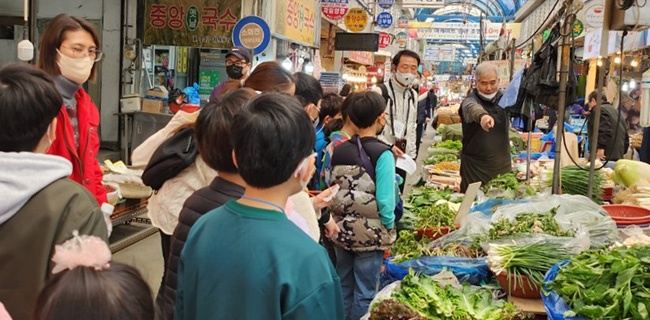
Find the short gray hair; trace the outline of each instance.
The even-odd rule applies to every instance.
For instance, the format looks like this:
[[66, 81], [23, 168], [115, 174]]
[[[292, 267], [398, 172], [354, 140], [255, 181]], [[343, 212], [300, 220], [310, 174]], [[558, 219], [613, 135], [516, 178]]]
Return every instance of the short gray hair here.
[[488, 74], [493, 72], [497, 77], [498, 79], [498, 73], [496, 65], [489, 61], [486, 61], [481, 63], [476, 67], [475, 72], [475, 79], [477, 79], [484, 75]]

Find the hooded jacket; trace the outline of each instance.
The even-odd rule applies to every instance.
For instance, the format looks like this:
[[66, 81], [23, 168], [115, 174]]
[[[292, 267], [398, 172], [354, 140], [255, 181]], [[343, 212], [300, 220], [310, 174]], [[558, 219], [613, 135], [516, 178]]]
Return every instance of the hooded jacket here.
[[72, 232], [77, 229], [80, 234], [95, 235], [107, 241], [107, 228], [102, 214], [93, 196], [83, 187], [67, 178], [72, 171], [72, 165], [61, 157], [27, 152], [15, 153], [0, 152], [0, 193], [3, 199], [0, 203], [0, 249], [0, 298], [14, 320], [29, 319], [39, 293], [48, 277], [53, 266], [50, 260], [54, 252], [54, 246], [62, 243], [72, 237]]
[[100, 147], [100, 140], [98, 134], [98, 127], [100, 123], [99, 113], [97, 108], [83, 88], [80, 88], [75, 94], [77, 106], [77, 115], [79, 127], [79, 147], [76, 146], [72, 125], [65, 106], [62, 107], [57, 119], [56, 138], [48, 149], [48, 154], [61, 156], [69, 161], [72, 165], [72, 171], [69, 177], [74, 181], [82, 185], [88, 189], [100, 205], [107, 202], [107, 198], [106, 191], [102, 183], [103, 173], [97, 160], [96, 157]]

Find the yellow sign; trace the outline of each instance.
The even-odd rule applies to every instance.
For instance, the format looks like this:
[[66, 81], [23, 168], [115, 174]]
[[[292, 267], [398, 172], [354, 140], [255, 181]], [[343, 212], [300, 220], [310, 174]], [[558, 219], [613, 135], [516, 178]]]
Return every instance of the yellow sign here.
[[315, 34], [315, 23], [316, 11], [315, 1], [311, 0], [276, 0], [277, 16], [275, 20], [275, 33], [286, 38], [291, 41], [311, 46], [316, 45]]
[[359, 32], [363, 31], [366, 27], [368, 23], [368, 16], [365, 11], [361, 8], [352, 8], [344, 18], [345, 25], [348, 30], [352, 32]]

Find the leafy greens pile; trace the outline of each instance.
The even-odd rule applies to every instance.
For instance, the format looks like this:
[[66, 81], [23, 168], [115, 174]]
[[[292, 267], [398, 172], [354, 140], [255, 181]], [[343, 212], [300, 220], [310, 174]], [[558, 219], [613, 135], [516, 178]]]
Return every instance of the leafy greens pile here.
[[496, 177], [480, 188], [485, 193], [487, 197], [493, 198], [516, 199], [522, 199], [536, 194], [535, 190], [527, 184], [520, 182], [515, 173], [508, 173], [504, 174], [501, 174]]
[[556, 292], [565, 300], [572, 310], [565, 313], [565, 317], [578, 315], [588, 319], [650, 319], [650, 254], [650, 246], [632, 246], [592, 251], [586, 251], [575, 257], [567, 264], [560, 269], [554, 281], [550, 283], [550, 288]]
[[[427, 276], [416, 276], [411, 272], [401, 282], [400, 289], [393, 293], [392, 298], [395, 302], [405, 305], [424, 317], [414, 319], [447, 319], [470, 320], [504, 320], [513, 319], [518, 315], [518, 311], [513, 305], [502, 300], [493, 300], [491, 290], [482, 288], [476, 288], [466, 283], [459, 289], [449, 285], [443, 287], [435, 280]], [[399, 319], [397, 318], [386, 318], [372, 317], [378, 313], [379, 306], [374, 306], [371, 315], [371, 319]], [[399, 309], [401, 313], [405, 311]]]

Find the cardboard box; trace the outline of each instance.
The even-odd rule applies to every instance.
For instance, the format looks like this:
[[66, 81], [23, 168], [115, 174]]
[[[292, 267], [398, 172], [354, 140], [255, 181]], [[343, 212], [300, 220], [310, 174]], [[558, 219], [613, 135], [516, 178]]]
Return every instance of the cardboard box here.
[[123, 96], [120, 100], [121, 105], [120, 112], [129, 112], [140, 111], [141, 109], [141, 98], [139, 95], [135, 94], [133, 95], [127, 95]]
[[164, 103], [164, 102], [160, 100], [144, 99], [142, 102], [142, 111], [146, 112], [157, 113], [161, 113], [163, 109]]
[[155, 97], [160, 99], [165, 100], [167, 99], [169, 94], [167, 89], [163, 86], [159, 86], [150, 89], [146, 92], [146, 96], [148, 96]]

